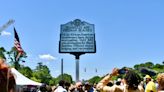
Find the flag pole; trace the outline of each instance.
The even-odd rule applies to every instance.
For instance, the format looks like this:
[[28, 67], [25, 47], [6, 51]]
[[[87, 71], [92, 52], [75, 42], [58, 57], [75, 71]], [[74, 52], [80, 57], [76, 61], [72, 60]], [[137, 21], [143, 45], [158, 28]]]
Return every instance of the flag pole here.
[[19, 67], [19, 59], [20, 57], [24, 52], [21, 46], [19, 38], [15, 28], [14, 26], [14, 46], [16, 49], [18, 53], [15, 53], [15, 68], [18, 69]]

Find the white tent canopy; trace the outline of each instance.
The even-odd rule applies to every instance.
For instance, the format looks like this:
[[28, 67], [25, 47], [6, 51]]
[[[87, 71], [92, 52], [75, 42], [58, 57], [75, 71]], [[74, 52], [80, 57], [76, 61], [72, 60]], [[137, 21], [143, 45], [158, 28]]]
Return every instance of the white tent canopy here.
[[23, 75], [14, 68], [12, 68], [11, 71], [13, 73], [16, 80], [16, 84], [19, 85], [34, 85], [41, 86], [43, 84], [41, 83], [36, 82], [32, 80], [31, 80]]

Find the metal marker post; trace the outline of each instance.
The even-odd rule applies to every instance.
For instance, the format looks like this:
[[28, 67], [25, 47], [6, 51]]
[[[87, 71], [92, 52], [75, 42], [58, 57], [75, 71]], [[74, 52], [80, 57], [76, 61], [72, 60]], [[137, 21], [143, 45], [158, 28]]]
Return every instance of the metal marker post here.
[[79, 80], [79, 59], [76, 59], [76, 82], [80, 81]]
[[78, 53], [73, 54], [75, 55], [76, 63], [76, 82], [80, 81], [79, 80], [79, 62], [80, 54]]
[[76, 82], [80, 81], [79, 80], [79, 63], [80, 55], [84, 54], [86, 53], [80, 53], [76, 52], [78, 53], [70, 53], [73, 54], [75, 56], [76, 64], [76, 71], [75, 69], [76, 75]]

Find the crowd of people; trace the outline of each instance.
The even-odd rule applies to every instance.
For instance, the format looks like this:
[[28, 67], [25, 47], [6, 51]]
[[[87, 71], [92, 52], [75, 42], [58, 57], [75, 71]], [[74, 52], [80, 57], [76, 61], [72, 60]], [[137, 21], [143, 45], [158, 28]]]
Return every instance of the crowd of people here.
[[[117, 76], [121, 73], [119, 73], [119, 69], [115, 68], [114, 68], [112, 72], [103, 77], [103, 79], [99, 82], [96, 84], [92, 84], [88, 82], [84, 82], [84, 83], [80, 81], [73, 84], [67, 82], [63, 80], [59, 81], [58, 85], [53, 87], [47, 86], [49, 85], [44, 84], [34, 91], [32, 92], [164, 92], [164, 73], [159, 73], [156, 80], [154, 80], [148, 75], [145, 76], [144, 79], [141, 79], [139, 75], [135, 72], [131, 70], [126, 70], [124, 78], [118, 78], [117, 81], [113, 81], [112, 78], [113, 76]], [[11, 73], [10, 68], [5, 62], [5, 59], [4, 59], [0, 57], [0, 92], [17, 92], [16, 89], [16, 83], [14, 77], [15, 76]]]
[[57, 86], [50, 88], [52, 89], [48, 89], [46, 88], [50, 86], [44, 86], [44, 89], [46, 90], [42, 90], [42, 89], [37, 90], [37, 92], [98, 92], [96, 90], [96, 86], [91, 85], [89, 82], [84, 83], [80, 82], [81, 81], [74, 83], [76, 84], [71, 84], [67, 82], [66, 82], [63, 80], [59, 81], [59, 83]]
[[118, 74], [118, 69], [114, 68], [116, 69], [113, 69], [112, 73], [109, 74], [102, 79], [97, 85], [97, 90], [101, 92], [164, 92], [164, 73], [162, 73], [158, 74], [157, 78], [157, 82], [156, 82], [148, 75], [147, 74], [144, 78], [144, 81], [142, 81], [142, 80], [138, 74], [131, 70], [128, 70], [125, 75], [121, 82], [120, 81], [119, 85], [115, 84], [117, 85], [106, 85], [111, 81], [112, 77], [112, 76], [116, 76], [120, 74]]
[[119, 69], [115, 68], [114, 68], [112, 72], [112, 73], [107, 74], [100, 82], [96, 84], [92, 84], [88, 82], [83, 83], [81, 82], [76, 82], [74, 85], [66, 82], [62, 80], [59, 82], [58, 86], [57, 86], [53, 89], [50, 90], [52, 91], [39, 91], [42, 92], [164, 92], [164, 73], [159, 73], [157, 77], [156, 81], [154, 80], [148, 75], [145, 76], [144, 79], [141, 79], [139, 75], [135, 72], [131, 70], [127, 70], [125, 73], [125, 74], [124, 78], [118, 78], [117, 81], [113, 81], [112, 78], [114, 76], [120, 75], [119, 74]]

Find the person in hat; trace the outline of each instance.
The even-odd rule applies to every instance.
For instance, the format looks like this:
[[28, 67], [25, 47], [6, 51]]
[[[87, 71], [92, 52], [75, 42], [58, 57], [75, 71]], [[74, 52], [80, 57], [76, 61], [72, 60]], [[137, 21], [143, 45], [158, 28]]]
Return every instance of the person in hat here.
[[155, 84], [152, 80], [152, 78], [148, 75], [146, 75], [145, 78], [146, 83], [145, 92], [157, 92]]

